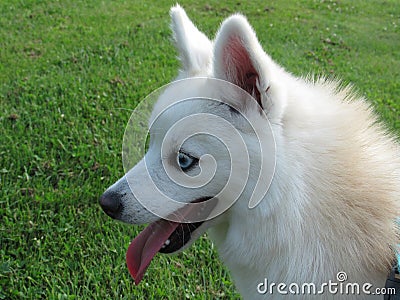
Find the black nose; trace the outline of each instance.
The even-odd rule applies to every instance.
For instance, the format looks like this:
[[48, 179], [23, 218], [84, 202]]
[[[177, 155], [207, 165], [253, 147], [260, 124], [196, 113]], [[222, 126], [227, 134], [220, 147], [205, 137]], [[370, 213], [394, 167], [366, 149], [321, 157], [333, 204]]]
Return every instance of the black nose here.
[[99, 202], [103, 210], [106, 214], [112, 218], [117, 219], [119, 218], [123, 209], [123, 206], [121, 200], [122, 195], [118, 193], [111, 191], [107, 191], [100, 197]]

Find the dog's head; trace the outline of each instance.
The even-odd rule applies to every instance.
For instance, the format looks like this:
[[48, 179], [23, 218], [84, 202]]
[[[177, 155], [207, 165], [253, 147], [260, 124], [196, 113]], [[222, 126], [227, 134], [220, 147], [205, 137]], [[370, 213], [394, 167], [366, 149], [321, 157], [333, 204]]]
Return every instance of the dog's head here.
[[[150, 144], [144, 158], [131, 169], [101, 196], [100, 203], [103, 209], [110, 217], [132, 224], [152, 223], [130, 244], [127, 254], [128, 267], [136, 283], [140, 282], [152, 258], [157, 252], [170, 253], [182, 250], [203, 233], [209, 226], [226, 222], [231, 208], [248, 209], [249, 199], [255, 196], [254, 204], [264, 196], [272, 177], [272, 173], [261, 179], [262, 166], [274, 169], [274, 143], [272, 135], [268, 128], [268, 120], [275, 124], [279, 124], [285, 105], [285, 96], [278, 87], [279, 83], [272, 74], [284, 74], [283, 70], [265, 54], [247, 20], [242, 15], [234, 15], [223, 22], [213, 43], [195, 27], [181, 7], [175, 6], [171, 10], [174, 39], [182, 65], [177, 80], [162, 89], [149, 121]], [[267, 141], [265, 146], [260, 140]], [[255, 177], [248, 180], [250, 174]]]

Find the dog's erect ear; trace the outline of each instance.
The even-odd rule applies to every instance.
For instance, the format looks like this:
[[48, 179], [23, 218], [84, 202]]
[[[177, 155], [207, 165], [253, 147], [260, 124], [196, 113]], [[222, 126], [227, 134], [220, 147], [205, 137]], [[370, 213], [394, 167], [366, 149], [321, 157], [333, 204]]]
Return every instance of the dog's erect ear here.
[[244, 16], [238, 14], [230, 17], [223, 22], [215, 40], [213, 71], [215, 77], [226, 80], [237, 85], [252, 95], [267, 114], [277, 117], [281, 115], [283, 108], [283, 103], [275, 103], [275, 101], [280, 101], [281, 95], [276, 94], [282, 89], [277, 89], [273, 81], [276, 76], [283, 73], [281, 68], [276, 64], [272, 60], [264, 51], [259, 43], [255, 33]]
[[206, 76], [212, 59], [212, 42], [206, 37], [204, 33], [200, 32], [190, 20], [181, 6], [177, 5], [171, 8], [170, 13], [172, 21], [171, 24], [175, 45], [179, 53], [179, 58], [182, 64], [181, 77]]

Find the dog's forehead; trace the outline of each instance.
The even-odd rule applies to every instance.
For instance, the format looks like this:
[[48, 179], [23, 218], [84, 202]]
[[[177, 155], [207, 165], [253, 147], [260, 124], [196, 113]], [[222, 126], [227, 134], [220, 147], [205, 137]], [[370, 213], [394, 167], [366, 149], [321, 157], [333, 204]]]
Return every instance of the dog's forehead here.
[[[160, 95], [158, 99], [153, 108], [152, 114], [150, 120], [151, 124], [154, 120], [156, 118], [165, 112], [171, 110], [175, 106], [177, 109], [180, 102], [190, 99], [199, 98], [200, 95], [203, 94], [204, 83], [203, 81], [181, 80], [168, 85]], [[178, 111], [175, 112], [178, 113]]]
[[[220, 104], [226, 104], [225, 110], [231, 107], [240, 110], [243, 103], [250, 102], [245, 99], [251, 97], [248, 93], [234, 85], [224, 81], [211, 78], [192, 78], [175, 81], [163, 88], [153, 108], [149, 122], [151, 124], [158, 118], [162, 116], [171, 119], [177, 119], [183, 116], [199, 112], [206, 112], [208, 108], [213, 110], [217, 107], [225, 107]], [[192, 101], [188, 104], [189, 100], [194, 100], [196, 99], [203, 100], [208, 98], [207, 104], [202, 105], [203, 101]]]

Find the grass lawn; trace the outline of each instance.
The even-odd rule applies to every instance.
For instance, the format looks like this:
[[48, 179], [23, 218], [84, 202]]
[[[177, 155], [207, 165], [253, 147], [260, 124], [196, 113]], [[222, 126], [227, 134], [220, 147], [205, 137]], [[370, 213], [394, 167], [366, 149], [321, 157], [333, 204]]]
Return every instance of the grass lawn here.
[[[135, 105], [154, 89], [170, 81], [177, 73], [176, 53], [170, 42], [169, 16], [168, 11], [174, 1], [98, 1], [2, 0], [0, 4], [0, 119], [1, 123], [0, 146], [0, 299], [239, 299], [228, 273], [218, 260], [216, 251], [205, 235], [190, 248], [177, 256], [157, 255], [140, 285], [135, 287], [125, 265], [125, 253], [130, 241], [142, 229], [113, 221], [101, 211], [97, 199], [107, 187], [122, 175], [121, 145], [125, 126]], [[400, 134], [400, 6], [397, 0], [376, 0], [300, 1], [282, 0], [245, 2], [236, 1], [180, 2], [199, 28], [212, 37], [223, 18], [237, 11], [245, 13], [254, 27], [267, 52], [294, 74], [321, 73], [341, 77], [347, 83], [352, 82], [361, 94], [370, 99], [381, 117], [390, 129]]]

